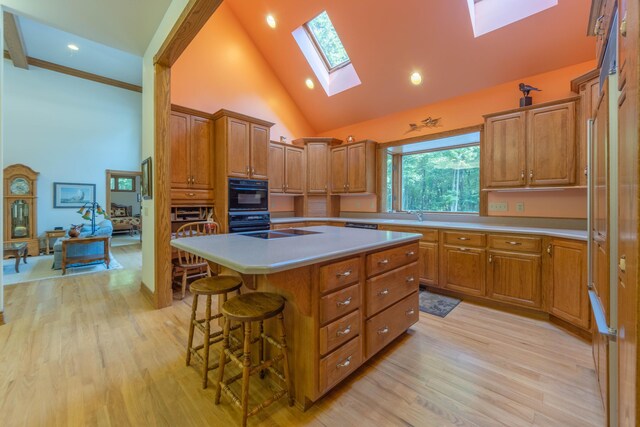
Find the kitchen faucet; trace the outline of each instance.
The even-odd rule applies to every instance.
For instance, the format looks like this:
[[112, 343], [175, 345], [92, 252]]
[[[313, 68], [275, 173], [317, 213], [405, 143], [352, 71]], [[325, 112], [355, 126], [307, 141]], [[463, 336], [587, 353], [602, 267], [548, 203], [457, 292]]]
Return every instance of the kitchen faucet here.
[[413, 213], [415, 214], [418, 220], [418, 221], [422, 222], [423, 221], [423, 217], [424, 213], [423, 211], [414, 211]]

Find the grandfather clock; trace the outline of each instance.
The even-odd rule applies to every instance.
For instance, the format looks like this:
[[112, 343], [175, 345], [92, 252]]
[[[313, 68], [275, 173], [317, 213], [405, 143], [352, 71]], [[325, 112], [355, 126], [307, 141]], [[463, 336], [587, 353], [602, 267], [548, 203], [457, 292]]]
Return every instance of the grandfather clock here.
[[9, 165], [4, 170], [4, 243], [13, 243], [24, 242], [28, 244], [28, 254], [33, 255], [39, 255], [39, 240], [37, 234], [36, 207], [37, 200], [36, 186], [38, 173], [27, 166], [20, 164]]

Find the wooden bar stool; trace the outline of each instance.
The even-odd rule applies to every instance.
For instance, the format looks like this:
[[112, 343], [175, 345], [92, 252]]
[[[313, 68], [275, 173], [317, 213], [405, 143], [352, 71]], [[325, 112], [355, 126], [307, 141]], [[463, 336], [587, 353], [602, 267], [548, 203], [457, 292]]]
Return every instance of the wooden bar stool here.
[[[222, 330], [216, 332], [211, 335], [211, 321], [222, 317], [222, 313], [218, 313], [213, 316], [211, 312], [212, 296], [217, 295], [222, 297], [223, 302], [227, 301], [227, 294], [237, 290], [239, 295], [242, 284], [242, 279], [236, 277], [220, 275], [222, 276], [207, 277], [199, 279], [193, 282], [190, 287], [193, 294], [193, 299], [186, 358], [186, 365], [189, 367], [192, 355], [202, 363], [203, 388], [207, 388], [208, 382], [208, 372], [215, 369], [219, 366], [220, 361], [210, 366], [209, 363], [209, 351], [210, 345], [222, 341]], [[200, 319], [196, 319], [196, 315], [198, 303], [198, 299], [200, 295], [206, 296], [205, 318]], [[193, 347], [194, 328], [198, 328], [203, 334], [203, 344]], [[204, 350], [202, 355], [197, 351]], [[235, 329], [239, 328], [238, 324]]]
[[[283, 312], [285, 301], [281, 296], [272, 293], [254, 292], [231, 298], [222, 305], [222, 314], [224, 315], [223, 342], [219, 360], [218, 382], [216, 387], [215, 404], [219, 404], [222, 390], [228, 395], [233, 403], [241, 407], [242, 411], [242, 427], [246, 426], [248, 417], [254, 415], [280, 398], [287, 395], [289, 406], [293, 406], [293, 400], [291, 394], [291, 388]], [[284, 384], [284, 389], [278, 391], [269, 399], [248, 410], [250, 376], [259, 373], [262, 378], [265, 371], [269, 371], [281, 380]], [[242, 359], [235, 355], [229, 344], [229, 338], [231, 327], [231, 322], [239, 322], [243, 325], [244, 335]], [[264, 333], [263, 321], [277, 316], [277, 320], [281, 332], [279, 341]], [[224, 372], [227, 356], [242, 369], [241, 373], [224, 381]], [[264, 361], [264, 347], [265, 341], [280, 350], [280, 354]], [[259, 364], [254, 367], [251, 363], [251, 345], [257, 342], [259, 351]], [[240, 398], [230, 389], [228, 385], [242, 378], [242, 394]], [[259, 334], [256, 338], [252, 338], [252, 322], [259, 322]], [[279, 372], [273, 365], [282, 359], [283, 364], [283, 372]]]

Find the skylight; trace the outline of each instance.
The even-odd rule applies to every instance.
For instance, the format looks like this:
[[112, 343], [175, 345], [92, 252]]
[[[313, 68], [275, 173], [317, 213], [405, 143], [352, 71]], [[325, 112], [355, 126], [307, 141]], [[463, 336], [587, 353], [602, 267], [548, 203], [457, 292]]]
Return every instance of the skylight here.
[[521, 20], [550, 8], [558, 4], [558, 0], [467, 0], [475, 38]]
[[322, 55], [328, 70], [330, 72], [349, 63], [350, 59], [326, 11], [324, 11], [304, 25], [316, 46]]

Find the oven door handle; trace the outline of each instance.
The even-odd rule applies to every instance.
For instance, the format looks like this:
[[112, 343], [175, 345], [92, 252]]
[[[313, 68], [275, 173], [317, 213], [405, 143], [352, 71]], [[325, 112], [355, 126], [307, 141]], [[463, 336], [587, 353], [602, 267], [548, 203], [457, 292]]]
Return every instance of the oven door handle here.
[[244, 187], [239, 187], [231, 186], [230, 185], [229, 190], [240, 191], [250, 191], [259, 192], [257, 191], [263, 192], [267, 192], [267, 188], [262, 187], [258, 188]]

